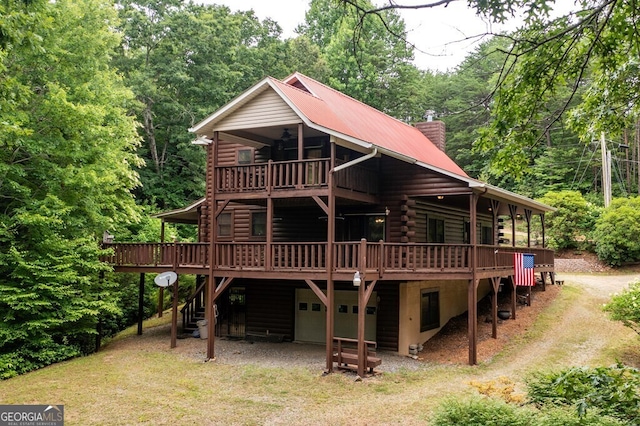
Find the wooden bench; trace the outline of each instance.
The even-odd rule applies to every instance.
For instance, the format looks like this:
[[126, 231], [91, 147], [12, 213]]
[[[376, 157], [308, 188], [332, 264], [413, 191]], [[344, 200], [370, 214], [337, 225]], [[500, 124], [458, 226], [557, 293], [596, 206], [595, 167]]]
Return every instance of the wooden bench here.
[[[337, 362], [337, 367], [342, 369], [357, 370], [358, 366], [357, 339], [334, 337], [333, 362]], [[367, 347], [367, 353], [366, 368], [368, 368], [370, 373], [373, 373], [374, 368], [380, 365], [382, 362], [381, 358], [377, 357], [375, 350], [377, 346], [376, 342], [370, 341], [363, 341]]]

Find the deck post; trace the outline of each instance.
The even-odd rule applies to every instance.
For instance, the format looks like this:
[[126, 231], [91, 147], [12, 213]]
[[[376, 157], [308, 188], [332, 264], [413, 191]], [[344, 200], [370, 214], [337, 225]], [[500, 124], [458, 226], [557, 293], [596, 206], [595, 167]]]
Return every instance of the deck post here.
[[511, 219], [512, 229], [512, 247], [516, 247], [516, 225], [517, 209], [517, 205], [508, 204]]
[[517, 297], [517, 288], [515, 284], [515, 278], [513, 275], [509, 277], [510, 279], [511, 284], [512, 288], [512, 293], [511, 308], [512, 312], [511, 319], [515, 320], [516, 319]]
[[297, 131], [297, 143], [298, 157], [297, 171], [296, 188], [302, 188], [305, 182], [303, 177], [304, 171], [304, 166], [303, 162], [304, 156], [304, 142], [303, 127], [303, 123], [299, 123]]
[[366, 368], [367, 356], [367, 348], [364, 341], [365, 339], [365, 318], [366, 302], [365, 298], [366, 276], [366, 251], [367, 243], [366, 239], [361, 239], [360, 248], [360, 254], [358, 263], [361, 280], [360, 286], [358, 288], [358, 304], [357, 331], [358, 369], [358, 376], [364, 377]]
[[145, 277], [145, 273], [140, 273], [139, 286], [138, 309], [138, 318], [137, 331], [137, 335], [142, 335], [144, 310], [144, 299]]
[[173, 293], [172, 310], [171, 333], [171, 342], [170, 347], [175, 348], [177, 344], [177, 328], [178, 306], [178, 299], [179, 295], [178, 291], [179, 285], [179, 275], [178, 277], [173, 285]]
[[469, 349], [469, 365], [477, 365], [477, 289], [478, 285], [477, 272], [477, 204], [479, 196], [474, 193], [469, 197], [470, 217], [470, 230], [471, 256], [472, 278], [469, 282], [468, 291], [468, 327]]
[[217, 158], [219, 139], [219, 135], [218, 131], [214, 131], [213, 139], [212, 143], [208, 145], [207, 160], [207, 183], [206, 181], [209, 215], [209, 271], [206, 295], [205, 317], [208, 323], [207, 350], [206, 360], [215, 359], [215, 321], [214, 304], [215, 280], [214, 271], [215, 273], [216, 254], [217, 224], [216, 211], [217, 204], [215, 195], [216, 191], [216, 177], [215, 168], [217, 164]]
[[333, 270], [333, 263], [335, 247], [334, 241], [335, 239], [335, 205], [334, 176], [335, 158], [336, 152], [335, 141], [332, 140], [330, 144], [331, 149], [330, 160], [330, 168], [328, 178], [328, 196], [327, 203], [328, 207], [327, 242], [327, 258], [326, 262], [327, 278], [327, 296], [326, 319], [326, 372], [329, 373], [333, 371], [333, 342], [334, 320], [334, 293]]
[[497, 322], [498, 302], [497, 304], [499, 286], [500, 282], [500, 277], [491, 277], [492, 287], [493, 291], [492, 298], [492, 338], [497, 339]]

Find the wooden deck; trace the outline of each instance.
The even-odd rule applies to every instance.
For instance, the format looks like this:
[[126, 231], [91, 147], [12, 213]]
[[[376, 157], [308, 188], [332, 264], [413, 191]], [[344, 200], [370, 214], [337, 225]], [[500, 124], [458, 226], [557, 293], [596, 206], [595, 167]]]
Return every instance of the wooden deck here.
[[[471, 256], [473, 246], [466, 244], [379, 243], [359, 242], [336, 242], [332, 248], [334, 278], [340, 280], [350, 280], [356, 270], [366, 273], [368, 278], [407, 280], [431, 278], [454, 279], [468, 279], [472, 273]], [[260, 278], [321, 279], [326, 278], [326, 265], [328, 246], [326, 242], [280, 242], [268, 244], [264, 242], [225, 242], [215, 244], [215, 263], [214, 268], [216, 275], [243, 278]], [[113, 266], [117, 272], [155, 272], [174, 270], [179, 273], [209, 275], [209, 243], [115, 243], [104, 245], [113, 252], [101, 259]], [[552, 250], [536, 248], [479, 245], [477, 249], [476, 277], [481, 278], [510, 275], [513, 270], [513, 252], [531, 253], [535, 254], [535, 270], [542, 272], [553, 272], [554, 254]], [[367, 264], [362, 269], [358, 263], [363, 249]]]

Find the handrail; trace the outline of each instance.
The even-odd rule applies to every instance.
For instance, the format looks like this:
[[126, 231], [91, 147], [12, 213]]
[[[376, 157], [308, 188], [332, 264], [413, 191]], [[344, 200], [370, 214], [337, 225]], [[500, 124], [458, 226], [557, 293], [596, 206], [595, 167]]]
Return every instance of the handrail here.
[[[471, 244], [404, 243], [368, 242], [364, 245], [358, 242], [336, 242], [330, 253], [327, 242], [217, 242], [215, 267], [219, 269], [236, 270], [273, 271], [323, 271], [326, 267], [328, 255], [333, 256], [333, 272], [357, 271], [363, 266], [359, 264], [363, 249], [366, 260], [365, 273], [377, 273], [381, 276], [387, 272], [444, 272], [448, 271], [467, 272], [471, 270]], [[140, 267], [205, 269], [209, 264], [209, 243], [111, 243], [103, 246], [114, 250], [112, 254], [100, 257], [102, 261], [125, 267]], [[517, 247], [478, 245], [476, 268], [483, 270], [498, 269], [503, 270], [513, 267], [513, 252], [528, 252], [535, 254], [534, 267], [554, 265], [554, 254], [552, 250], [534, 247]]]
[[184, 311], [187, 307], [197, 296], [201, 291], [203, 291], [207, 281], [205, 279], [185, 301], [185, 305], [181, 308], [181, 312], [185, 312]]

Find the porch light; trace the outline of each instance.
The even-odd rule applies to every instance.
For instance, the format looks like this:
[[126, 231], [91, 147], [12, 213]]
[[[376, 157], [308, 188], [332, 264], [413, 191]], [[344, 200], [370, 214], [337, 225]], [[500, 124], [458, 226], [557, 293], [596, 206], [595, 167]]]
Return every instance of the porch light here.
[[442, 195], [438, 195], [437, 198], [439, 200], [443, 200], [444, 198], [444, 196]]
[[356, 271], [353, 278], [353, 284], [355, 287], [359, 287], [361, 284], [361, 279], [359, 271]]
[[281, 140], [284, 142], [286, 142], [290, 140], [292, 136], [289, 132], [288, 128], [285, 128], [281, 137]]

